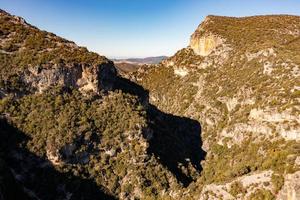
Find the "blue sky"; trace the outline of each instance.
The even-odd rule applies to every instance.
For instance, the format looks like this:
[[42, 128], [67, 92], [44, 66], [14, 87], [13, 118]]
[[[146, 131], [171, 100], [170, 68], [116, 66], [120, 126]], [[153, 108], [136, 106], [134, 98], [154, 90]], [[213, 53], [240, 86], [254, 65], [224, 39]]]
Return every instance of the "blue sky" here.
[[210, 14], [228, 16], [244, 16], [266, 14], [289, 14], [300, 15], [300, 0], [189, 0], [71, 0], [0, 0], [0, 7], [14, 15], [22, 16], [30, 23], [41, 29], [46, 30], [73, 41], [82, 46], [86, 46], [90, 50], [111, 58], [138, 57], [165, 55], [172, 55], [178, 50], [188, 45], [189, 37], [206, 15]]

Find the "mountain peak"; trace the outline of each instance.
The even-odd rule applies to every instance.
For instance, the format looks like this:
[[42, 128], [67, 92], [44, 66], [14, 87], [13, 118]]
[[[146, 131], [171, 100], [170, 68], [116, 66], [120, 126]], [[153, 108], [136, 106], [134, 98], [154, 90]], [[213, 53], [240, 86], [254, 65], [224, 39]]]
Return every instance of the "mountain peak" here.
[[[255, 51], [259, 49], [264, 49], [284, 45], [300, 36], [300, 16], [284, 15], [269, 15], [261, 16], [239, 17], [230, 17], [209, 15], [205, 19], [197, 28], [191, 37], [190, 44], [191, 47], [197, 55], [206, 56], [208, 55], [220, 45], [229, 45], [241, 50]], [[253, 47], [253, 43], [257, 43], [257, 45]]]
[[[0, 82], [6, 83], [7, 88], [1, 88], [2, 93], [7, 94], [10, 90], [17, 91], [20, 96], [24, 91], [33, 92], [42, 92], [52, 87], [56, 86], [71, 87], [78, 88], [83, 92], [93, 91], [97, 93], [101, 90], [108, 90], [112, 87], [116, 74], [116, 70], [112, 62], [104, 57], [92, 52], [89, 52], [86, 48], [77, 46], [74, 42], [72, 42], [48, 32], [42, 31], [26, 22], [23, 18], [12, 15], [2, 10], [0, 11], [0, 34], [1, 34], [0, 55], [4, 58], [0, 65], [0, 73], [1, 71]], [[12, 77], [17, 77], [18, 87], [12, 88]]]

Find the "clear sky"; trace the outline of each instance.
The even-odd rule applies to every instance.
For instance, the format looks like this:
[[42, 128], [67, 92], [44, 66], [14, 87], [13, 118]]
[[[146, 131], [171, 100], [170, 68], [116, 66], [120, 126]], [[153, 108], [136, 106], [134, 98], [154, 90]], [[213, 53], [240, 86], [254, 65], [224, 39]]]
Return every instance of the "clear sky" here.
[[0, 0], [0, 7], [14, 15], [22, 16], [28, 22], [36, 26], [41, 29], [51, 32], [70, 40], [74, 41], [81, 46], [85, 46], [90, 50], [111, 58], [140, 57], [166, 55], [172, 55], [178, 50], [188, 45], [189, 37], [204, 18], [205, 16], [210, 14], [228, 16], [245, 16], [263, 14], [289, 14], [300, 15], [300, 0]]

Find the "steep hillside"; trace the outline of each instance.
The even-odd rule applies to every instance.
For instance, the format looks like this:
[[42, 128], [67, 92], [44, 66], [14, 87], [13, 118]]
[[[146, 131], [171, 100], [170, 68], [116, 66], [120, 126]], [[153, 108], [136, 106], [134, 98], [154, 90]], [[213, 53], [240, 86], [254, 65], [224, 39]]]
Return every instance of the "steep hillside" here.
[[199, 185], [205, 185], [203, 190], [196, 199], [236, 199], [270, 199], [274, 198], [281, 199], [300, 199], [300, 194], [298, 178], [300, 171], [299, 161], [300, 157], [300, 31], [300, 17], [279, 15], [281, 16], [261, 16], [238, 18], [228, 17], [208, 16], [191, 37], [190, 45], [186, 48], [179, 51], [172, 57], [159, 64], [139, 71], [130, 75], [131, 79], [146, 88], [150, 93], [150, 102], [163, 111], [177, 115], [191, 118], [200, 122], [202, 129], [203, 148], [207, 153], [206, 160], [202, 163], [203, 170], [196, 183], [190, 186], [190, 191], [198, 190]]
[[300, 16], [263, 16], [239, 18], [208, 16], [191, 37], [190, 46], [181, 50], [160, 64], [141, 68], [137, 72], [124, 74], [125, 78], [120, 76], [110, 60], [51, 33], [41, 31], [27, 23], [22, 19], [0, 10], [0, 199], [73, 199], [253, 199], [300, 199], [300, 153]]
[[199, 176], [201, 170], [200, 161], [204, 159], [205, 153], [201, 149], [202, 142], [200, 136], [201, 127], [197, 121], [164, 113], [149, 103], [147, 91], [142, 87], [119, 76], [112, 62], [71, 42], [47, 32], [41, 31], [27, 23], [22, 18], [10, 15], [4, 11], [0, 11], [0, 54], [1, 58], [0, 71], [0, 186], [0, 199], [10, 200], [18, 199], [61, 199], [180, 199], [184, 194], [185, 188]]
[[19, 95], [26, 94], [26, 92], [36, 91], [41, 92], [52, 86], [57, 85], [76, 88], [86, 92], [91, 91], [98, 92], [102, 89], [111, 89], [113, 80], [117, 74], [112, 62], [104, 57], [97, 54], [89, 52], [86, 48], [79, 47], [74, 43], [59, 37], [51, 33], [45, 31], [41, 31], [35, 27], [31, 26], [22, 18], [10, 15], [4, 11], [0, 10], [0, 57], [1, 61], [0, 66], [0, 83], [1, 87], [0, 96], [4, 96], [10, 92], [14, 92]]

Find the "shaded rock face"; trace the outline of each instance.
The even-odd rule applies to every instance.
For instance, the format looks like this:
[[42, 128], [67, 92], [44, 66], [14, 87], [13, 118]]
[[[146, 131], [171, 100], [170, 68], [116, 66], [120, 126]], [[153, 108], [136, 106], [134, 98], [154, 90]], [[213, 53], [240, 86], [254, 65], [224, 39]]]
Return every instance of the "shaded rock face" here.
[[14, 175], [6, 163], [1, 159], [0, 160], [0, 199], [3, 200], [8, 200], [21, 199], [28, 200], [30, 199], [27, 194], [23, 191], [22, 187], [18, 184], [17, 180], [14, 176]]
[[77, 153], [75, 151], [79, 149], [80, 145], [79, 147], [76, 143], [72, 144], [74, 143], [71, 144], [68, 144], [63, 147], [64, 148], [58, 149], [47, 149], [46, 156], [47, 154], [47, 159], [54, 165], [73, 164], [87, 164], [89, 161], [89, 156], [92, 153], [85, 151]]
[[93, 92], [97, 93], [101, 90], [110, 90], [113, 86], [116, 76], [116, 70], [111, 62], [107, 63], [93, 66], [79, 64], [75, 64], [71, 66], [56, 64], [50, 67], [48, 66], [38, 66], [26, 69], [21, 76], [21, 80], [35, 91], [42, 92], [53, 86], [57, 86], [77, 88], [82, 92]]
[[102, 65], [100, 69], [100, 73], [98, 73], [98, 78], [97, 80], [99, 81], [98, 86], [103, 89], [106, 90], [112, 90], [117, 76], [117, 71], [115, 67], [114, 67], [112, 63], [108, 64], [106, 64]]
[[190, 45], [194, 52], [198, 55], [203, 56], [207, 56], [215, 49], [220, 45], [222, 44], [224, 40], [221, 38], [215, 35], [211, 34], [204, 35], [202, 36], [197, 33], [194, 33], [191, 38]]
[[6, 96], [7, 95], [5, 91], [2, 89], [0, 89], [0, 99]]
[[47, 158], [53, 165], [57, 165], [61, 166], [71, 164], [86, 164], [90, 161], [89, 157], [95, 155], [99, 154], [99, 149], [98, 149], [96, 144], [100, 142], [95, 138], [99, 138], [98, 137], [95, 133], [82, 133], [82, 134], [76, 137], [71, 141], [70, 142], [63, 145], [62, 146], [57, 144], [57, 141], [54, 141], [50, 139], [47, 140], [46, 154]]

